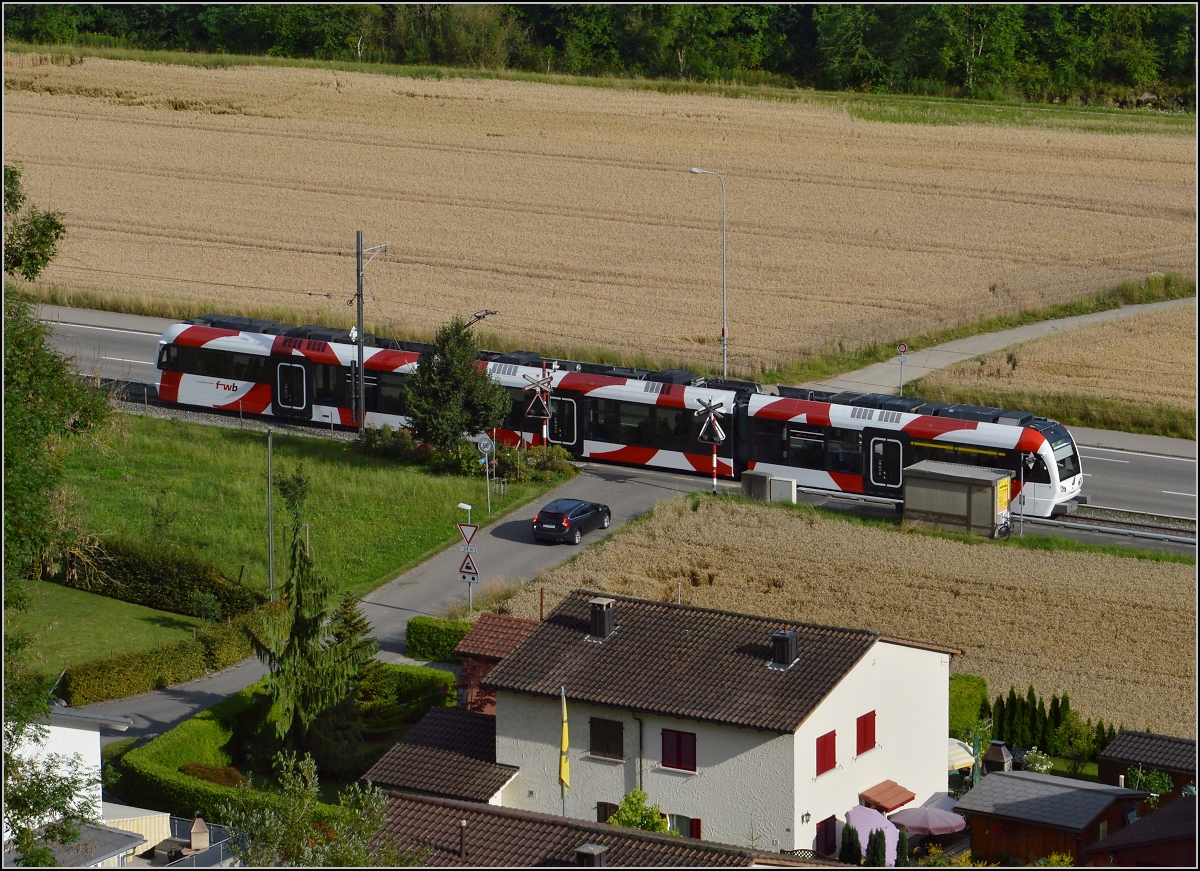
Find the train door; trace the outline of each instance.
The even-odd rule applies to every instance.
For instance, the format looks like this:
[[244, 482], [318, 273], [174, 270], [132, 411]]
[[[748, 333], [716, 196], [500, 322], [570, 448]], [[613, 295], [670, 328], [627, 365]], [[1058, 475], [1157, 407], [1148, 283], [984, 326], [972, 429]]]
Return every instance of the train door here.
[[308, 381], [305, 367], [300, 363], [281, 362], [277, 364], [276, 387], [274, 410], [277, 416], [307, 419], [310, 415]]
[[864, 480], [864, 491], [870, 494], [892, 498], [900, 498], [903, 481], [903, 443], [892, 433], [868, 432], [864, 436], [864, 445], [867, 453]]
[[560, 445], [575, 455], [580, 455], [582, 451], [582, 441], [579, 437], [579, 421], [577, 413], [577, 403], [575, 399], [555, 397], [551, 395], [550, 406], [550, 417], [548, 429], [550, 443]]

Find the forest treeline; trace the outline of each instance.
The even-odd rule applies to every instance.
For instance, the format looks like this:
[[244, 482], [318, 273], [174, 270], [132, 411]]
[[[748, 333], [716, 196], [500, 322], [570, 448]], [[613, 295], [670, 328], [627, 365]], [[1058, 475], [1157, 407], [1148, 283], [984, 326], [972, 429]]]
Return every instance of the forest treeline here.
[[5, 37], [35, 44], [73, 44], [501, 70], [772, 84], [828, 89], [1090, 104], [1131, 104], [1150, 91], [1160, 107], [1195, 109], [1196, 6], [1192, 5], [1120, 4], [749, 5], [635, 4], [458, 5], [454, 4], [160, 4], [5, 4]]

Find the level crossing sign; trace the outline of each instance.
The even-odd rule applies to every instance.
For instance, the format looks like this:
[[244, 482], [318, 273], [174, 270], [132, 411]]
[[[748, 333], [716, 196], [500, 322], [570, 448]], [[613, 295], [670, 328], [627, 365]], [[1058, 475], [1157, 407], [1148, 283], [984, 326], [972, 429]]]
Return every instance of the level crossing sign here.
[[533, 390], [533, 396], [525, 412], [525, 417], [534, 418], [549, 419], [551, 415], [546, 401], [551, 391], [552, 375], [547, 375], [537, 378], [524, 373], [523, 378], [530, 383], [522, 390]]
[[697, 439], [701, 442], [716, 445], [720, 444], [727, 438], [725, 433], [717, 420], [723, 406], [723, 402], [706, 401], [702, 399], [698, 401], [702, 408], [694, 413], [704, 415], [705, 419]]

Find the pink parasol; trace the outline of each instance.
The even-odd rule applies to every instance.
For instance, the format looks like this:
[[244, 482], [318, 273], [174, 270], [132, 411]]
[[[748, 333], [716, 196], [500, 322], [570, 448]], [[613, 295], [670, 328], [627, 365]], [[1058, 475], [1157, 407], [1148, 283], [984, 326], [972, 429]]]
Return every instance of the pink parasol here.
[[863, 806], [855, 806], [846, 812], [845, 816], [847, 824], [853, 826], [858, 833], [863, 858], [866, 854], [866, 845], [871, 832], [877, 829], [883, 829], [885, 837], [886, 851], [886, 866], [893, 867], [895, 863], [899, 832], [896, 826], [881, 813], [875, 809]]
[[900, 810], [890, 815], [890, 821], [905, 828], [910, 833], [940, 835], [964, 830], [967, 820], [955, 813], [931, 807], [920, 807]]

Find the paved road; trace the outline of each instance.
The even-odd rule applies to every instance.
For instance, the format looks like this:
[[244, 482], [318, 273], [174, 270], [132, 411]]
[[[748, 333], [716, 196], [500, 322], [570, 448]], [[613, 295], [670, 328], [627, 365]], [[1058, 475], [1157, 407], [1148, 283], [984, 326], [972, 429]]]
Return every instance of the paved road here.
[[[1195, 517], [1196, 442], [1076, 428], [1091, 477], [1085, 489], [1095, 495], [1094, 503], [1130, 508], [1154, 503], [1172, 489], [1175, 509], [1145, 507], [1136, 509]], [[76, 356], [79, 370], [107, 377], [153, 381], [157, 339], [170, 320], [43, 306], [41, 317], [55, 323], [52, 340], [60, 350]], [[407, 662], [403, 654], [406, 620], [415, 613], [440, 613], [448, 603], [465, 595], [465, 585], [458, 579], [459, 550], [452, 548], [366, 596], [364, 607], [381, 644], [381, 659]], [[263, 666], [252, 659], [216, 674], [154, 693], [88, 706], [87, 710], [131, 717], [135, 725], [126, 733], [104, 734], [104, 741], [157, 734], [264, 676]], [[588, 466], [580, 477], [544, 497], [575, 496], [609, 504], [613, 510], [613, 529], [591, 533], [585, 544], [599, 540], [662, 499], [681, 493], [711, 487], [710, 479], [606, 466]], [[540, 504], [532, 504], [489, 526], [476, 510], [473, 519], [483, 527], [476, 536], [481, 581], [525, 580], [579, 552], [569, 545], [536, 545], [529, 541], [529, 521]], [[933, 369], [1084, 322], [1129, 316], [1149, 307], [1128, 308], [966, 339], [907, 356], [905, 379], [922, 375]], [[898, 361], [881, 364], [813, 387], [879, 392], [898, 391]], [[1196, 304], [1193, 299], [1154, 304], [1158, 307]], [[722, 488], [737, 487], [724, 481]]]
[[[479, 569], [480, 587], [499, 581], [523, 581], [576, 555], [580, 549], [596, 542], [667, 497], [712, 487], [711, 479], [591, 464], [575, 479], [495, 523], [480, 529], [471, 542], [479, 548], [473, 557]], [[454, 546], [364, 597], [364, 611], [372, 623], [384, 660], [403, 654], [407, 618], [419, 613], [440, 613], [450, 601], [467, 598], [467, 586], [457, 573], [464, 555]], [[613, 523], [609, 530], [596, 530], [588, 534], [580, 546], [533, 543], [529, 524], [538, 509], [553, 499], [565, 497], [600, 502], [611, 507]], [[726, 481], [719, 484], [722, 490], [738, 491], [738, 484]], [[472, 521], [482, 520], [477, 506]]]

